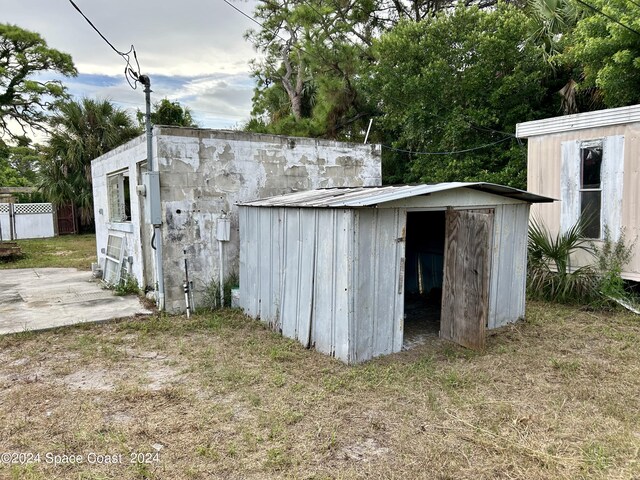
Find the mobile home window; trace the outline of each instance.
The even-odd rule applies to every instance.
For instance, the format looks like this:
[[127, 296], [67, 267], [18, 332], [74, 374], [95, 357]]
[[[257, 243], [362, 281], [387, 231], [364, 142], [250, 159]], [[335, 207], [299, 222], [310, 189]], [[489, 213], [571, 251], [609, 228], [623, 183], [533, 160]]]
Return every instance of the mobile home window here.
[[108, 178], [109, 218], [111, 222], [126, 222], [131, 221], [131, 209], [130, 182], [128, 170], [115, 173], [108, 175]]
[[601, 237], [602, 195], [601, 170], [603, 154], [602, 141], [581, 144], [580, 149], [581, 169], [580, 192], [580, 210], [582, 217], [585, 221], [584, 236], [587, 238], [599, 239]]

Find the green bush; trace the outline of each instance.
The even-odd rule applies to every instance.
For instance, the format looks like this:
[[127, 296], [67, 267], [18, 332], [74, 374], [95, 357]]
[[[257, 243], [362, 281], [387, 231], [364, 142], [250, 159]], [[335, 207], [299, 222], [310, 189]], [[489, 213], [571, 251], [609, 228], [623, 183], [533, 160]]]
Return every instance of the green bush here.
[[601, 245], [594, 245], [595, 264], [599, 275], [599, 281], [598, 290], [602, 296], [605, 304], [613, 299], [622, 300], [631, 303], [637, 303], [637, 298], [631, 291], [626, 288], [625, 281], [621, 276], [624, 266], [631, 260], [633, 249], [633, 244], [627, 245], [624, 228], [620, 234], [620, 238], [616, 241], [612, 240], [610, 230], [605, 226], [605, 231], [604, 238]]
[[128, 275], [123, 275], [119, 283], [113, 287], [114, 294], [118, 296], [133, 295], [131, 294], [140, 295], [140, 289], [137, 280], [134, 276], [127, 274]]

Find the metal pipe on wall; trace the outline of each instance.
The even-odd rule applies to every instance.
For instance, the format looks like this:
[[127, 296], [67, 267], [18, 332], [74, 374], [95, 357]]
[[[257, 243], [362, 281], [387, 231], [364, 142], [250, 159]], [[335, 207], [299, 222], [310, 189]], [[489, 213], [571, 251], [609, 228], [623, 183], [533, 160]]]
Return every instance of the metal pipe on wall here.
[[[155, 243], [155, 259], [156, 294], [157, 306], [160, 311], [165, 310], [165, 290], [164, 283], [162, 239], [161, 224], [153, 224]], [[144, 85], [145, 101], [145, 123], [147, 146], [147, 160], [149, 171], [159, 171], [153, 160], [153, 142], [151, 118], [151, 104], [150, 95], [152, 91], [150, 86], [151, 84], [150, 78], [146, 75], [139, 75], [139, 81]]]
[[185, 256], [184, 258], [185, 280], [183, 285], [185, 297], [186, 310], [187, 318], [190, 318], [191, 312], [192, 311], [191, 298], [190, 284], [188, 271], [188, 267], [187, 252], [184, 248], [183, 252]]
[[224, 280], [225, 276], [224, 271], [224, 243], [230, 241], [230, 220], [224, 211], [222, 211], [222, 215], [218, 218], [216, 235], [219, 247], [219, 274], [220, 296], [220, 305], [222, 309], [224, 306]]

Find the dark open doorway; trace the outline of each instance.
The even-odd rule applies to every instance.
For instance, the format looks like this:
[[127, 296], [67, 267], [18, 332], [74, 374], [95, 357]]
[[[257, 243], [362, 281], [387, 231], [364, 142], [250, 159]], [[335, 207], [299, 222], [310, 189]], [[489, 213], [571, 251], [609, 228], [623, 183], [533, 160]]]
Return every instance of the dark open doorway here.
[[437, 336], [440, 329], [444, 259], [446, 218], [445, 211], [432, 211], [428, 212], [407, 212], [405, 265], [404, 330], [403, 349], [408, 349], [425, 342], [429, 336]]

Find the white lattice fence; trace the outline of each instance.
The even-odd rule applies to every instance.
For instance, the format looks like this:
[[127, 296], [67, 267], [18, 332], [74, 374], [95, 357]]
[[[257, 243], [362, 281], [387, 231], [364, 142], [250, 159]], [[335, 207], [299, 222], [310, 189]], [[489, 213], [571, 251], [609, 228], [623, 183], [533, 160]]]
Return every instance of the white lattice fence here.
[[44, 238], [55, 236], [54, 215], [53, 207], [51, 203], [28, 203], [24, 204], [0, 204], [0, 233], [3, 240], [9, 240], [13, 231], [13, 239]]
[[53, 213], [53, 208], [51, 203], [29, 203], [25, 204], [14, 204], [14, 211], [16, 215], [39, 214], [49, 214]]

